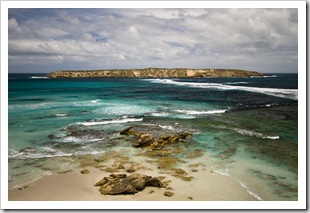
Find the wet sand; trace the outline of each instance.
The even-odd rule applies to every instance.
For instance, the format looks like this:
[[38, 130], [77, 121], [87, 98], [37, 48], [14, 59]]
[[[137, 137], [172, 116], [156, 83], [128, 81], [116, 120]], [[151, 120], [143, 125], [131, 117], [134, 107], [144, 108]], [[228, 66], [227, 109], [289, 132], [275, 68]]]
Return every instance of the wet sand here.
[[[61, 174], [56, 174], [45, 176], [37, 181], [16, 187], [10, 188], [8, 195], [9, 201], [253, 201], [257, 200], [254, 196], [250, 195], [247, 190], [232, 178], [213, 172], [211, 168], [200, 162], [205, 162], [204, 158], [196, 158], [176, 166], [165, 169], [159, 169], [159, 164], [152, 159], [142, 156], [131, 157], [130, 160], [122, 153], [128, 153], [129, 150], [119, 150], [119, 152], [112, 152], [112, 154], [104, 156], [105, 160], [102, 157], [99, 163], [91, 160], [95, 156], [88, 156], [81, 160], [81, 168]], [[164, 176], [164, 180], [168, 183], [167, 188], [147, 187], [144, 190], [132, 195], [103, 195], [98, 191], [99, 187], [94, 185], [104, 177], [108, 176], [113, 173], [116, 174], [129, 174], [137, 173], [155, 177]], [[174, 194], [170, 197], [163, 195], [166, 191], [170, 191]], [[84, 169], [89, 169], [89, 174], [83, 174], [80, 172]], [[136, 171], [126, 172], [130, 167], [134, 167]], [[180, 174], [177, 169], [184, 172]], [[130, 156], [133, 156], [131, 152]]]

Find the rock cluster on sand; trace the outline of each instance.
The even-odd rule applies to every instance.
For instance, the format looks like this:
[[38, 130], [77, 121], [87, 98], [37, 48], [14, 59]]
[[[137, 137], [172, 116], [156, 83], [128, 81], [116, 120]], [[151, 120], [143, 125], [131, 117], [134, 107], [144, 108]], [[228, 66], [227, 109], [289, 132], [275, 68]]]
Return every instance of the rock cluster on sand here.
[[139, 69], [107, 70], [69, 70], [55, 71], [48, 74], [48, 78], [192, 78], [215, 77], [243, 77], [258, 76], [262, 76], [262, 74], [258, 72], [244, 70], [228, 69], [200, 69], [178, 68], [174, 68], [170, 69], [164, 68], [146, 68], [144, 69]]
[[[137, 156], [141, 155], [149, 157], [156, 160], [146, 160], [149, 162], [157, 164], [157, 168], [163, 170], [167, 173], [184, 181], [191, 181], [193, 177], [189, 175], [186, 171], [180, 168], [175, 168], [175, 164], [184, 162], [177, 157], [173, 156], [183, 152], [188, 153], [184, 156], [188, 158], [193, 158], [201, 156], [204, 153], [199, 149], [189, 150], [182, 147], [188, 143], [177, 143], [182, 141], [186, 142], [190, 141], [187, 138], [193, 134], [184, 131], [176, 134], [168, 135], [161, 135], [161, 134], [154, 136], [150, 133], [134, 130], [132, 126], [129, 126], [119, 132], [122, 140], [130, 141], [133, 147], [140, 148], [142, 152], [137, 154]], [[140, 166], [129, 162], [129, 159], [112, 153], [93, 160], [93, 163], [99, 163], [95, 167], [106, 172], [113, 173], [109, 176], [102, 179], [95, 184], [95, 186], [100, 186], [99, 191], [104, 195], [134, 194], [148, 186], [158, 187], [161, 188], [163, 187], [171, 191], [171, 187], [166, 188], [171, 180], [163, 182], [162, 181], [164, 177], [154, 177], [137, 173]], [[103, 162], [109, 159], [114, 159], [114, 164], [108, 167], [102, 164]], [[173, 195], [173, 192], [169, 191], [165, 191], [164, 195], [169, 197]], [[117, 172], [128, 172], [126, 174]]]
[[94, 185], [96, 186], [100, 186], [99, 190], [102, 194], [107, 195], [129, 194], [134, 194], [148, 186], [159, 187], [159, 188], [166, 187], [165, 185], [159, 178], [145, 175], [136, 173], [129, 176], [125, 174], [112, 174], [108, 177], [105, 177]]

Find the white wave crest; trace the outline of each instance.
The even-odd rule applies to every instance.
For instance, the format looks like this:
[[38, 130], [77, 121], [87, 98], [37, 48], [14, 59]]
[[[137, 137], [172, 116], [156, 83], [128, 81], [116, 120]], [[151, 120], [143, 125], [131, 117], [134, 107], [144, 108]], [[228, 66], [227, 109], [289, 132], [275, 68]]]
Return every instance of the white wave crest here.
[[168, 79], [152, 79], [151, 82], [156, 83], [171, 84], [180, 86], [184, 86], [200, 88], [212, 89], [221, 90], [239, 90], [257, 93], [261, 93], [264, 94], [283, 98], [287, 98], [291, 99], [298, 100], [298, 89], [291, 89], [271, 88], [251, 87], [244, 86], [228, 85], [217, 83], [205, 83], [185, 82], [179, 82], [174, 80]]
[[68, 115], [65, 113], [58, 113], [54, 115], [57, 117], [64, 117]]
[[227, 111], [225, 110], [217, 110], [203, 111], [187, 110], [175, 110], [176, 112], [189, 115], [198, 115], [209, 114], [213, 114], [224, 113]]
[[96, 103], [100, 100], [98, 99], [94, 100], [89, 101], [92, 103]]
[[102, 121], [98, 121], [82, 122], [78, 122], [75, 124], [87, 126], [99, 125], [114, 124], [118, 124], [132, 122], [136, 122], [141, 121], [144, 119], [142, 118], [123, 118], [125, 119], [110, 120]]
[[97, 142], [103, 140], [103, 138], [92, 138], [85, 136], [86, 137], [81, 137], [67, 136], [69, 137], [65, 137], [59, 142], [70, 143], [86, 143]]
[[173, 130], [175, 129], [171, 126], [165, 125], [159, 125], [160, 128], [168, 130]]
[[249, 84], [249, 82], [227, 82], [223, 84], [228, 84], [232, 85], [237, 84]]
[[72, 156], [72, 153], [57, 152], [53, 153], [54, 152], [46, 153], [31, 153], [15, 152], [17, 153], [13, 153], [8, 156], [10, 160], [11, 159], [30, 159], [28, 158], [35, 159], [46, 158], [59, 157], [63, 157]]
[[48, 79], [48, 77], [40, 76], [33, 76], [29, 78], [33, 79]]
[[150, 114], [152, 115], [150, 116], [159, 117], [165, 117], [169, 115], [169, 113], [165, 112], [155, 112]]
[[252, 136], [265, 139], [277, 140], [281, 138], [278, 136], [272, 136], [264, 135], [264, 134], [253, 131], [247, 130], [236, 128], [235, 128], [233, 129], [232, 130], [238, 133], [244, 135], [249, 136], [253, 137]]

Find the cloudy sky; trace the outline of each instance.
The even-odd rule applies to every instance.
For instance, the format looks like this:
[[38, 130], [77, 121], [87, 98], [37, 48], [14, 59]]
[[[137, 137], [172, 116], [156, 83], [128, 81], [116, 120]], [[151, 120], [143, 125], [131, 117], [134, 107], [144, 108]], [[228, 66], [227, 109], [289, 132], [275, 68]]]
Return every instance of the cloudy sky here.
[[199, 8], [197, 9], [9, 9], [8, 26], [9, 72], [49, 72], [57, 69], [114, 69], [157, 67], [218, 68], [229, 68], [253, 70], [263, 72], [297, 72], [298, 64], [298, 26], [297, 9], [207, 9]]

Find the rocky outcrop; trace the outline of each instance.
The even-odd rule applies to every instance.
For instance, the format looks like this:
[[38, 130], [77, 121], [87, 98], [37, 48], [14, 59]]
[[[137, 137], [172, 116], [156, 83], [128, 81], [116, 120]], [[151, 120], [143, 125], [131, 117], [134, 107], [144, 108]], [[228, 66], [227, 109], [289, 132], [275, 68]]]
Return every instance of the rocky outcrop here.
[[258, 72], [244, 70], [230, 69], [200, 69], [178, 68], [174, 68], [170, 69], [164, 68], [147, 68], [145, 69], [127, 69], [119, 70], [115, 69], [111, 70], [65, 70], [55, 71], [48, 74], [48, 78], [193, 78], [216, 77], [242, 77], [259, 76], [264, 75]]
[[96, 186], [100, 186], [99, 191], [104, 195], [108, 195], [129, 194], [134, 194], [138, 192], [138, 191], [142, 191], [145, 187], [150, 186], [162, 188], [162, 187], [166, 187], [165, 185], [159, 178], [145, 175], [136, 173], [129, 176], [125, 174], [112, 174], [108, 177], [105, 177], [94, 185]]
[[165, 135], [158, 138], [157, 138], [147, 133], [136, 131], [133, 130], [131, 126], [126, 128], [121, 131], [120, 132], [121, 135], [131, 135], [135, 137], [135, 139], [132, 143], [133, 148], [134, 147], [144, 147], [154, 149], [161, 149], [166, 145], [164, 144], [175, 143], [179, 141], [179, 140], [187, 138], [188, 136], [192, 136], [192, 134], [187, 132], [183, 132], [177, 135], [171, 135], [173, 136]]

